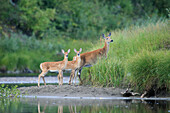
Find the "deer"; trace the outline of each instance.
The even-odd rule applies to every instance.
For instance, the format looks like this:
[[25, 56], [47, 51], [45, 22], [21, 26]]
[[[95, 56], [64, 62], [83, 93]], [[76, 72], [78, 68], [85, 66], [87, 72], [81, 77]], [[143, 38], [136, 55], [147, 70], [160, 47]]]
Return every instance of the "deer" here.
[[74, 51], [77, 55], [73, 57], [73, 60], [72, 61], [68, 61], [67, 65], [65, 69], [68, 70], [66, 69], [71, 69], [72, 70], [70, 76], [69, 84], [70, 86], [72, 82], [73, 84], [73, 80], [75, 77], [75, 85], [76, 83], [76, 78], [77, 74], [76, 69], [79, 68], [80, 68], [80, 63], [81, 61], [80, 54], [82, 50], [82, 49], [81, 47], [79, 51], [78, 52], [75, 48]]
[[109, 34], [106, 38], [104, 34], [102, 35], [105, 40], [105, 44], [104, 47], [96, 50], [80, 54], [80, 58], [81, 60], [80, 64], [80, 68], [77, 69], [78, 73], [79, 81], [80, 79], [80, 84], [82, 84], [81, 76], [81, 72], [84, 66], [85, 67], [90, 67], [97, 62], [97, 60], [102, 58], [104, 55], [107, 60], [107, 56], [109, 49], [110, 42], [114, 42], [113, 41], [110, 37], [111, 37], [111, 33], [109, 33]]
[[63, 71], [66, 67], [68, 62], [68, 54], [70, 53], [70, 49], [69, 48], [67, 52], [65, 52], [62, 48], [62, 52], [64, 55], [64, 60], [63, 61], [53, 62], [44, 62], [40, 64], [40, 68], [42, 71], [38, 78], [38, 88], [40, 85], [40, 78], [41, 76], [44, 82], [45, 87], [46, 85], [46, 83], [44, 78], [46, 74], [50, 71], [51, 72], [59, 72], [58, 77], [59, 85], [62, 85], [63, 83]]

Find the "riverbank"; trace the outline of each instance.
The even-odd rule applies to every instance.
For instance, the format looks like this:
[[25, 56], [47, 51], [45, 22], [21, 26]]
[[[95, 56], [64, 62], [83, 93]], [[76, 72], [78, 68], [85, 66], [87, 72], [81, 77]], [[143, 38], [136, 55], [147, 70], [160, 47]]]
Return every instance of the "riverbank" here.
[[27, 87], [22, 87], [18, 88], [21, 92], [23, 94], [34, 96], [53, 96], [70, 97], [109, 97], [113, 96], [116, 97], [120, 97], [121, 95], [120, 91], [121, 92], [125, 90], [125, 89], [110, 87], [100, 87], [86, 86], [82, 86], [66, 85], [61, 85], [63, 86], [55, 85], [49, 85], [45, 86], [43, 85], [39, 87], [35, 86]]
[[[40, 87], [36, 86], [25, 87], [21, 87], [17, 88], [21, 91], [21, 94], [26, 94], [28, 96], [42, 96], [46, 97], [51, 96], [59, 97], [63, 98], [68, 97], [76, 97], [80, 98], [87, 97], [91, 97], [95, 98], [102, 97], [123, 97], [121, 93], [122, 92], [123, 92], [127, 89], [125, 88], [104, 87], [96, 87], [89, 85], [80, 85], [82, 86], [76, 85], [69, 85], [65, 84], [61, 86], [57, 85], [46, 85], [48, 86], [41, 85]], [[169, 98], [170, 96], [170, 94], [163, 92], [161, 93], [160, 93], [155, 96], [150, 96], [156, 98], [158, 97], [163, 98]], [[137, 95], [139, 96], [131, 96], [134, 97], [140, 98], [140, 97], [142, 94]]]

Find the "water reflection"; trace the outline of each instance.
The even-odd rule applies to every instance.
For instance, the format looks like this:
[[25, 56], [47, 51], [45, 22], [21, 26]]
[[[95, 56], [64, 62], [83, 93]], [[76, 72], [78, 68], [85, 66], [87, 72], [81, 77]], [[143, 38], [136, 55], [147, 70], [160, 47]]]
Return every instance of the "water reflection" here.
[[45, 105], [42, 112], [41, 112], [40, 107], [40, 101], [38, 101], [38, 113], [46, 113], [45, 112], [47, 104], [45, 104]]
[[[79, 100], [61, 99], [53, 100], [47, 99], [49, 100], [45, 102], [49, 104], [47, 105], [56, 108], [58, 113], [71, 113], [94, 112], [99, 112], [103, 113], [112, 112], [116, 112], [125, 113], [123, 112], [130, 113], [137, 113], [135, 112], [142, 113], [153, 113], [157, 112], [161, 113], [168, 112], [168, 111], [170, 108], [170, 101], [166, 101], [150, 100], [131, 100], [133, 99], [125, 100]], [[38, 109], [40, 109], [40, 103], [42, 103], [42, 106], [45, 108], [41, 108], [44, 110], [41, 113], [45, 113], [46, 105], [48, 104], [45, 104], [44, 99], [38, 99]], [[48, 109], [47, 112], [49, 112]], [[40, 113], [40, 111], [38, 112], [39, 113]]]
[[[77, 113], [76, 108], [76, 106], [69, 105], [68, 107], [69, 113]], [[44, 105], [42, 112], [40, 106], [40, 101], [38, 101], [38, 113], [45, 113], [45, 112], [47, 105], [46, 103], [45, 106]], [[58, 105], [58, 113], [63, 113], [63, 105]], [[79, 113], [81, 113], [80, 111]]]
[[60, 106], [59, 104], [58, 109], [58, 113], [63, 113], [63, 106]]
[[156, 113], [154, 112], [162, 113], [169, 112], [170, 108], [170, 101], [147, 100], [136, 100], [132, 99], [126, 100], [93, 100], [89, 99], [85, 100], [81, 99], [47, 99], [33, 98], [29, 98], [9, 99], [4, 99], [0, 98], [0, 113], [11, 113], [9, 112], [16, 113], [22, 112], [39, 113], [47, 113], [51, 112], [58, 113], [96, 113], [110, 113], [115, 112], [122, 113], [126, 112], [127, 113], [137, 113], [135, 112], [142, 113]]

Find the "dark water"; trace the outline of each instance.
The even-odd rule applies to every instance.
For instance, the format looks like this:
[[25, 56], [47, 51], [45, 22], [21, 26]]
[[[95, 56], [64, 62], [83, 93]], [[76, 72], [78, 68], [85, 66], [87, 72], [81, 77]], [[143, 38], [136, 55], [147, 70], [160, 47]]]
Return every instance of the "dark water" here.
[[24, 98], [10, 99], [12, 98], [4, 99], [0, 98], [0, 113], [38, 113], [42, 112], [47, 113], [166, 113], [170, 112], [170, 101], [168, 100], [134, 100], [136, 99], [130, 100], [104, 100], [96, 99], [98, 100], [92, 99], [56, 99], [28, 98]]

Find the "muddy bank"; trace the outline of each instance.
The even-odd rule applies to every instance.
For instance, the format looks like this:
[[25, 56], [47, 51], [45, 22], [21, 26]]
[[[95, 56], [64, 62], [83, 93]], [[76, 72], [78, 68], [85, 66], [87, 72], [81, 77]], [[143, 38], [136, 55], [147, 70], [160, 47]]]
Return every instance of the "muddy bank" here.
[[27, 87], [23, 87], [17, 88], [22, 92], [20, 93], [24, 94], [26, 93], [27, 95], [38, 96], [58, 96], [67, 97], [65, 96], [72, 97], [78, 97], [76, 96], [81, 97], [106, 97], [117, 96], [118, 97], [122, 96], [120, 92], [124, 91], [126, 89], [114, 88], [104, 88], [88, 86], [80, 86], [66, 85], [60, 86], [52, 85], [49, 85], [45, 86], [41, 86], [39, 87], [35, 86]]

